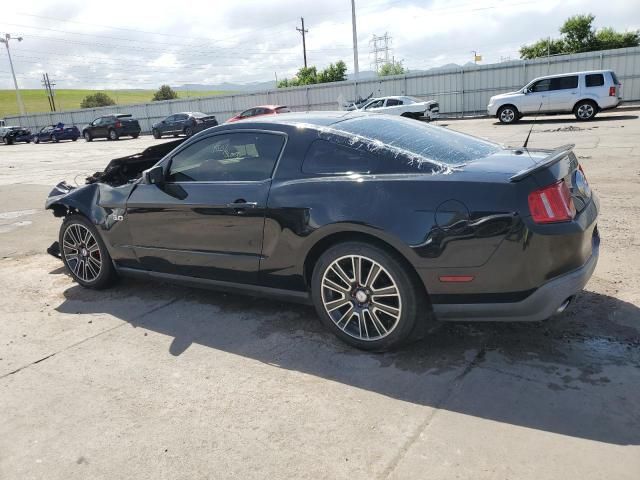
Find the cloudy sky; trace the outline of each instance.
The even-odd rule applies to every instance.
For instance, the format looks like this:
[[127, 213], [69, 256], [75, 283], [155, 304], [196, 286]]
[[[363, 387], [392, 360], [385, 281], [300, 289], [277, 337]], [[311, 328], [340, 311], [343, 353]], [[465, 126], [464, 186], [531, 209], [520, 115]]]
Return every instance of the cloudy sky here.
[[[24, 88], [39, 88], [42, 73], [47, 72], [56, 80], [57, 88], [154, 88], [164, 83], [176, 86], [187, 83], [216, 84], [224, 82], [245, 83], [292, 76], [302, 64], [301, 35], [296, 31], [301, 15], [306, 19], [308, 63], [321, 68], [342, 58], [353, 71], [353, 62], [350, 0], [204, 0], [115, 2], [116, 8], [109, 8], [109, 2], [70, 0], [62, 2], [23, 0], [1, 10], [0, 32], [25, 37], [21, 43], [11, 42], [12, 54], [20, 86]], [[360, 70], [370, 70], [371, 59], [369, 42], [372, 36], [387, 33], [392, 37], [392, 55], [410, 69], [424, 69], [453, 62], [462, 64], [472, 60], [472, 49], [483, 55], [483, 63], [493, 63], [507, 57], [517, 59], [519, 46], [542, 37], [558, 35], [558, 26], [571, 14], [592, 12], [596, 16], [596, 27], [612, 26], [620, 30], [640, 29], [640, 2], [629, 0], [448, 0], [356, 0]], [[0, 49], [0, 88], [13, 88], [6, 51]]]

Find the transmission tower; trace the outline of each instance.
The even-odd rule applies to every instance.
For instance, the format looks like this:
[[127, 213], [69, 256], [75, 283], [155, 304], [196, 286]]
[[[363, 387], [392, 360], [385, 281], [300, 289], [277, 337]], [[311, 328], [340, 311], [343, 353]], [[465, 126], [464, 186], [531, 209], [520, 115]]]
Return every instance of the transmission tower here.
[[377, 72], [379, 72], [380, 67], [385, 64], [390, 62], [390, 53], [391, 49], [390, 46], [392, 38], [385, 31], [385, 34], [381, 36], [373, 35], [369, 43], [370, 47], [370, 54], [372, 58], [371, 67]]

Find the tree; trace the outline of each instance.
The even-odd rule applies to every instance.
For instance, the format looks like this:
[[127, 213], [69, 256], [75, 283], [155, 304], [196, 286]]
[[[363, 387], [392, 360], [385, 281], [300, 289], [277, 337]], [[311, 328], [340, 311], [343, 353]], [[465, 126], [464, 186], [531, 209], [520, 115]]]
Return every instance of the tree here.
[[400, 75], [405, 73], [405, 70], [401, 62], [387, 62], [381, 66], [378, 72], [378, 76]]
[[111, 106], [116, 104], [114, 100], [105, 93], [103, 92], [97, 92], [97, 93], [89, 95], [84, 98], [81, 103], [81, 108], [93, 108], [107, 106]]
[[162, 85], [153, 95], [152, 101], [157, 101], [177, 99], [179, 95], [168, 85]]
[[567, 19], [560, 29], [562, 39], [542, 39], [531, 45], [522, 46], [520, 50], [521, 59], [531, 59], [550, 55], [575, 53], [637, 46], [640, 45], [640, 31], [624, 32], [616, 32], [613, 28], [607, 27], [597, 31], [593, 26], [593, 22], [596, 18], [591, 14], [573, 16]]
[[325, 69], [319, 72], [315, 66], [305, 67], [300, 68], [294, 78], [290, 79], [284, 79], [278, 82], [277, 87], [282, 88], [332, 82], [343, 81], [347, 79], [346, 74], [347, 67], [344, 61], [340, 60], [334, 64], [332, 63]]

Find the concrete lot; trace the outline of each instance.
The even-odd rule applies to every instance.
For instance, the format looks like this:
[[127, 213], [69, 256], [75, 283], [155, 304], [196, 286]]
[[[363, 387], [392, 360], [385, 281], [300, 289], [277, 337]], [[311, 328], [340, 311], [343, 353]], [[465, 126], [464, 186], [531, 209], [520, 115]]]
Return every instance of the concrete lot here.
[[[574, 142], [590, 183], [601, 199], [601, 259], [592, 281], [566, 313], [548, 322], [522, 325], [494, 324], [451, 324], [439, 326], [428, 338], [394, 354], [367, 354], [347, 348], [322, 329], [311, 308], [271, 301], [127, 280], [107, 292], [94, 292], [77, 287], [64, 272], [60, 262], [42, 252], [56, 238], [60, 221], [42, 209], [46, 194], [60, 179], [75, 180], [104, 167], [109, 159], [133, 153], [157, 142], [152, 138], [0, 147], [0, 479], [59, 479], [340, 478], [597, 479], [639, 479], [640, 473], [640, 123], [637, 112], [620, 110], [600, 115], [592, 123], [580, 124], [569, 116], [540, 119], [529, 145], [548, 147]], [[522, 145], [531, 121], [504, 127], [488, 119], [441, 121], [451, 128], [514, 145]]]

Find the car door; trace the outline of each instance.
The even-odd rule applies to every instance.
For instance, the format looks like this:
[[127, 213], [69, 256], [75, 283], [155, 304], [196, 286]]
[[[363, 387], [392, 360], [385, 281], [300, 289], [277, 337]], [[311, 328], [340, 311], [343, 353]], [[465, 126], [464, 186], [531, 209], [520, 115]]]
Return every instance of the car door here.
[[551, 79], [547, 78], [536, 81], [528, 86], [525, 95], [519, 98], [517, 107], [521, 113], [536, 113], [545, 111], [545, 105], [547, 101], [547, 96], [550, 85]]
[[543, 110], [547, 112], [568, 112], [572, 111], [574, 105], [578, 99], [579, 87], [579, 75], [569, 75], [567, 76], [557, 77], [551, 78]]
[[183, 133], [187, 122], [188, 116], [189, 115], [183, 114], [176, 114], [175, 117], [175, 121], [174, 125], [175, 133]]
[[158, 126], [160, 133], [170, 133], [173, 120], [175, 116], [171, 115], [163, 120]]
[[366, 110], [374, 110], [382, 108], [384, 105], [384, 99], [375, 99], [368, 103], [363, 109]]
[[93, 130], [92, 135], [95, 137], [107, 137], [108, 131], [107, 127], [110, 119], [110, 117], [101, 117], [96, 120]]
[[282, 133], [248, 130], [232, 132], [219, 132], [189, 143], [162, 163], [167, 181], [161, 185], [140, 183], [132, 193], [127, 203], [126, 218], [135, 251], [142, 268], [160, 272], [229, 282], [256, 283], [258, 278], [265, 212], [272, 174], [287, 137]]

